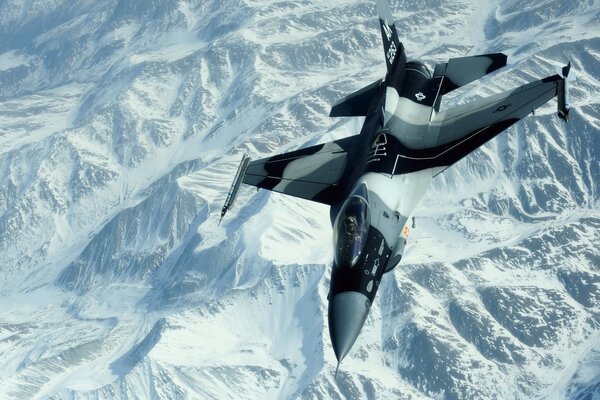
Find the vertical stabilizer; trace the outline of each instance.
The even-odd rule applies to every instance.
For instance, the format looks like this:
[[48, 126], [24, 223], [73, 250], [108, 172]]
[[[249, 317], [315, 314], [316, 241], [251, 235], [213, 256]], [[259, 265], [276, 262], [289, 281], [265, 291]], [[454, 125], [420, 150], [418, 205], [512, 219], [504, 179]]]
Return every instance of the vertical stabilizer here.
[[392, 71], [395, 63], [399, 60], [406, 62], [406, 56], [404, 52], [403, 46], [399, 39], [394, 20], [387, 0], [377, 0], [377, 10], [382, 36], [382, 38], [387, 69], [388, 73]]

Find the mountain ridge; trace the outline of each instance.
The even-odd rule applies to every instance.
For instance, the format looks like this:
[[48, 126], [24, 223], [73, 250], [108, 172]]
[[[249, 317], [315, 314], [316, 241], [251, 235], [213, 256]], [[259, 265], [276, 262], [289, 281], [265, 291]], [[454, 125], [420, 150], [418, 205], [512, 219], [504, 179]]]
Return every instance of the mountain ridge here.
[[328, 210], [324, 206], [244, 187], [222, 226], [217, 225], [220, 208], [242, 151], [257, 158], [358, 133], [357, 121], [328, 118], [329, 106], [349, 93], [382, 77], [385, 72], [374, 4], [341, 0], [333, 3], [241, 1], [211, 2], [64, 2], [25, 4], [15, 1], [0, 4], [0, 250], [0, 372], [0, 397], [13, 398], [403, 398], [600, 398], [597, 351], [600, 290], [599, 215], [600, 147], [599, 2], [516, 1], [396, 2], [391, 6], [410, 59], [422, 59], [429, 67], [453, 57], [501, 50], [510, 56], [507, 68], [448, 95], [442, 107], [450, 107], [548, 76], [570, 59], [577, 77], [572, 87], [572, 121], [559, 123], [554, 100], [436, 178], [415, 213], [418, 227], [412, 231], [403, 263], [385, 277], [364, 330], [335, 381], [334, 356], [326, 335], [326, 303], [332, 252]]

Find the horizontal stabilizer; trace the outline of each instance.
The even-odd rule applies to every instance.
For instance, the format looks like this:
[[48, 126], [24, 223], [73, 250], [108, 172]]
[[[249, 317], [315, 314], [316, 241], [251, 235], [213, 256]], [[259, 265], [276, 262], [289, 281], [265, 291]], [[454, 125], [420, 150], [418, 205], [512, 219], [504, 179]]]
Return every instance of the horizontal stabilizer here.
[[379, 80], [349, 95], [335, 104], [332, 108], [329, 117], [351, 117], [366, 116], [370, 105], [375, 95], [381, 84], [381, 80]]
[[440, 96], [476, 80], [506, 65], [507, 60], [507, 56], [502, 53], [489, 54], [455, 58], [451, 59], [446, 63], [436, 65], [434, 73], [434, 77], [443, 77], [439, 94]]

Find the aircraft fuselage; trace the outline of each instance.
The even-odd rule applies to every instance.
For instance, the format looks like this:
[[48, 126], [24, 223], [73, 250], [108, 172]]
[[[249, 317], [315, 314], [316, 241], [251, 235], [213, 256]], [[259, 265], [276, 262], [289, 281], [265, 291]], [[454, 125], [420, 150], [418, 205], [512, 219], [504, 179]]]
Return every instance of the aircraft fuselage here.
[[[357, 167], [359, 175], [347, 198], [341, 205], [332, 207], [332, 221], [334, 232], [334, 252], [336, 256], [333, 263], [329, 299], [329, 324], [333, 347], [338, 360], [342, 360], [352, 346], [361, 330], [384, 273], [390, 271], [399, 263], [403, 253], [405, 240], [402, 234], [405, 225], [413, 210], [427, 189], [437, 168], [431, 168], [399, 174], [400, 168], [410, 160], [400, 159], [396, 150], [400, 142], [406, 142], [406, 138], [412, 138], [416, 147], [422, 145], [413, 138], [426, 137], [433, 108], [431, 103], [424, 102], [428, 96], [421, 91], [426, 90], [429, 80], [428, 71], [420, 64], [407, 62], [407, 67], [417, 67], [398, 71], [403, 78], [401, 85], [382, 87], [370, 108], [361, 133], [365, 138], [369, 152], [363, 154]], [[353, 201], [356, 197], [364, 200], [368, 215], [368, 228], [358, 234], [366, 235], [356, 247], [360, 247], [359, 255], [354, 259], [338, 255], [351, 245], [353, 232], [348, 232], [348, 220], [354, 218], [348, 209], [354, 207]], [[411, 99], [416, 90], [420, 95]], [[407, 87], [411, 90], [401, 90]]]
[[507, 61], [506, 54], [495, 53], [453, 58], [435, 65], [433, 74], [421, 63], [408, 61], [386, 0], [376, 0], [387, 73], [385, 77], [345, 97], [331, 107], [330, 117], [365, 117], [360, 134], [252, 161], [244, 154], [221, 212], [221, 220], [233, 204], [242, 183], [329, 205], [334, 235], [334, 256], [329, 297], [329, 327], [334, 351], [339, 363], [347, 354], [362, 328], [384, 273], [393, 269], [401, 260], [405, 243], [402, 232], [408, 219], [430, 184], [432, 178], [556, 96], [558, 117], [565, 122], [569, 119], [569, 79], [570, 63], [553, 75], [492, 96], [448, 109], [439, 109], [443, 96], [505, 66]]

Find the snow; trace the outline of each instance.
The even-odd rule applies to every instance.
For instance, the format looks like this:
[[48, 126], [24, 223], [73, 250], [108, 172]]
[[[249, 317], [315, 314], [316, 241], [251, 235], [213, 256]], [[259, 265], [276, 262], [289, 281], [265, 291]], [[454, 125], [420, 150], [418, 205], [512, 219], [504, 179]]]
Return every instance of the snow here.
[[600, 232], [600, 155], [599, 2], [521, 1], [398, 2], [391, 5], [410, 59], [421, 59], [430, 67], [451, 57], [502, 51], [510, 57], [508, 67], [448, 95], [442, 106], [450, 107], [552, 74], [570, 58], [578, 78], [572, 85], [572, 120], [562, 125], [555, 114], [555, 100], [435, 178], [426, 195], [414, 211], [417, 227], [411, 231], [402, 263], [384, 278], [365, 327], [335, 380], [335, 358], [327, 335], [327, 299], [332, 253], [328, 207], [244, 186], [234, 207], [218, 226], [219, 213], [242, 153], [259, 158], [359, 133], [361, 119], [328, 118], [329, 107], [342, 97], [382, 77], [385, 71], [373, 1], [299, 2], [230, 1], [184, 2], [134, 0], [127, 2], [5, 2], [0, 5], [0, 301], [0, 399], [291, 398], [599, 398]]
[[10, 51], [4, 53], [0, 55], [0, 71], [6, 71], [27, 64], [28, 59], [26, 57], [14, 50]]

